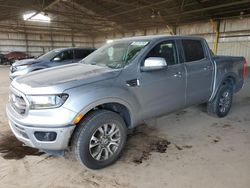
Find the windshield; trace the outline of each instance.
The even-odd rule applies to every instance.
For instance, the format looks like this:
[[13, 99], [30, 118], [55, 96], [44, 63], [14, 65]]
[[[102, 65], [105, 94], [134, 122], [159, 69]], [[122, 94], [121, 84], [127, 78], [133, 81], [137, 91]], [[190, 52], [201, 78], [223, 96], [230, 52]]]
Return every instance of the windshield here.
[[57, 55], [60, 51], [58, 50], [53, 50], [45, 54], [38, 57], [37, 59], [40, 60], [49, 61]]
[[88, 64], [96, 65], [105, 66], [115, 69], [122, 68], [129, 64], [134, 57], [150, 42], [148, 41], [119, 41], [121, 42], [116, 42], [109, 44], [106, 45], [100, 48], [91, 54], [81, 61], [81, 63]]

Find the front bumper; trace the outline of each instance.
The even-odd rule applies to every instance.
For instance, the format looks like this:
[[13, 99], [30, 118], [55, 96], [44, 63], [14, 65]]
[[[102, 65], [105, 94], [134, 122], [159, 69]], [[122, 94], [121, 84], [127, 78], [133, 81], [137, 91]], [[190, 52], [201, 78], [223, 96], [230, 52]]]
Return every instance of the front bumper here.
[[[16, 137], [16, 138], [22, 142], [26, 145], [31, 147], [36, 148], [43, 150], [63, 150], [67, 148], [68, 146], [69, 141], [75, 127], [74, 125], [58, 126], [55, 127], [51, 126], [43, 127], [45, 126], [35, 126], [27, 125], [16, 120], [15, 116], [13, 116], [11, 106], [7, 105], [6, 111], [9, 120], [9, 124], [12, 131]], [[36, 138], [35, 133], [36, 132], [51, 132], [56, 133], [56, 139], [52, 141], [41, 141]]]

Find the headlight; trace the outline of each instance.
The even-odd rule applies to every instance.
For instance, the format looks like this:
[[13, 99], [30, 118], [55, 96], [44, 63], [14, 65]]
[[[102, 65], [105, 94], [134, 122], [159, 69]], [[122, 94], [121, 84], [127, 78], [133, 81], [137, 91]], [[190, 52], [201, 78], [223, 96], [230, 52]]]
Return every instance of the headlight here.
[[26, 69], [31, 65], [24, 64], [26, 65], [20, 65], [16, 67], [17, 70], [21, 70]]
[[57, 95], [31, 95], [27, 96], [28, 100], [30, 104], [30, 109], [42, 109], [57, 108], [63, 105], [66, 100], [67, 100], [68, 96], [68, 94], [59, 94]]
[[18, 66], [17, 69], [20, 70], [28, 68], [30, 65], [20, 65], [22, 66]]

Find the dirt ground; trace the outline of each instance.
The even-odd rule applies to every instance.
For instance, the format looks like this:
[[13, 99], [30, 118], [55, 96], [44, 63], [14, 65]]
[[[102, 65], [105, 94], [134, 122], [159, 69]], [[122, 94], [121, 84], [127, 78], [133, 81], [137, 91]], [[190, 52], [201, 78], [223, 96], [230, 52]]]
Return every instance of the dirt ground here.
[[238, 93], [234, 96], [234, 101], [231, 112], [226, 118], [222, 119], [214, 118], [207, 115], [203, 106], [189, 108], [151, 121], [137, 128], [129, 137], [127, 146], [120, 160], [110, 167], [96, 171], [90, 170], [71, 159], [60, 157], [51, 157], [36, 150], [25, 147], [19, 142], [15, 138], [9, 129], [8, 122], [5, 112], [5, 105], [8, 99], [8, 87], [10, 83], [8, 76], [8, 68], [4, 67], [0, 67], [0, 182], [0, 188], [14, 187], [37, 188], [43, 188], [47, 187], [54, 188], [74, 188], [83, 187], [90, 188], [94, 187], [109, 188], [149, 188], [153, 187], [162, 188], [250, 188], [250, 79], [248, 79], [243, 90]]

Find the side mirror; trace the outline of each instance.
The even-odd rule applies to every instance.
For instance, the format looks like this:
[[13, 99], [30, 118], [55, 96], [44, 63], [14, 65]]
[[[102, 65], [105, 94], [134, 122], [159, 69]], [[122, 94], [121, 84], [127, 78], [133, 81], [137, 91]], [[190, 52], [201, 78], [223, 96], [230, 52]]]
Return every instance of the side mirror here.
[[151, 57], [147, 58], [144, 62], [144, 65], [141, 67], [141, 71], [145, 72], [149, 71], [153, 71], [157, 70], [166, 69], [167, 67], [167, 63], [165, 59], [160, 57]]
[[57, 62], [61, 60], [59, 57], [56, 57], [52, 60], [56, 62]]

